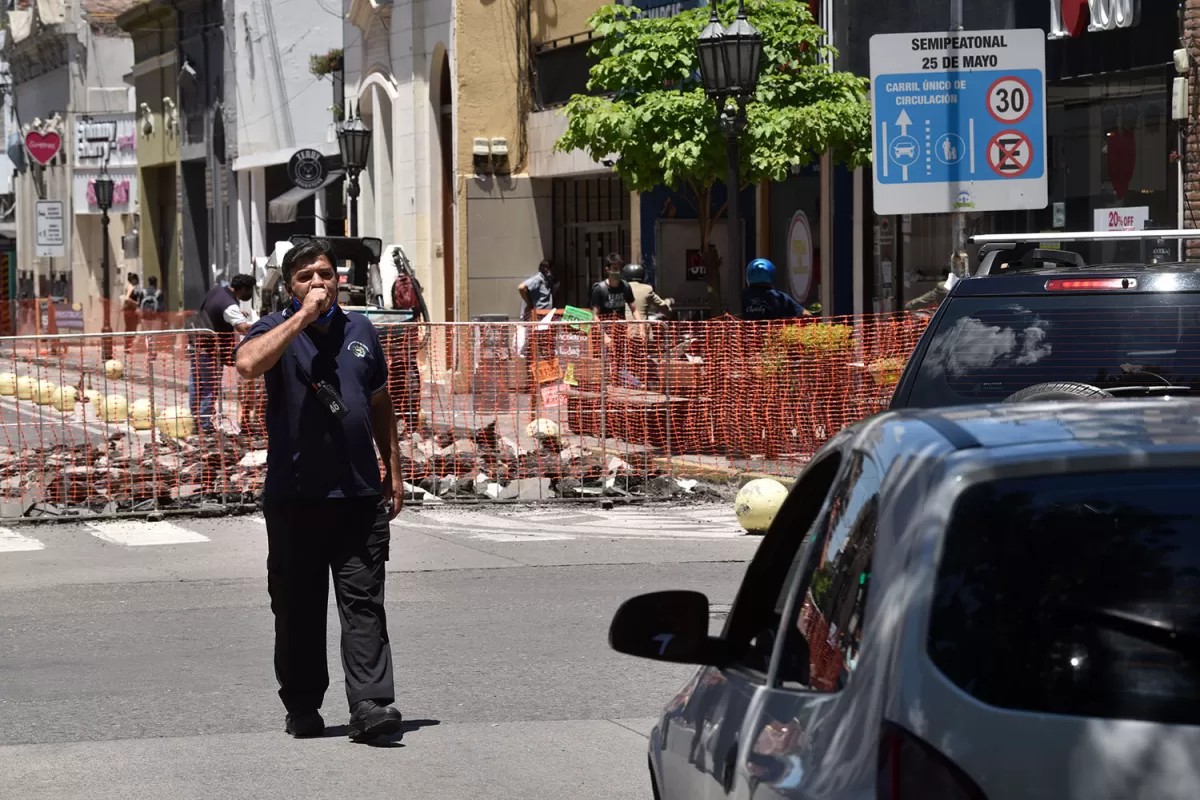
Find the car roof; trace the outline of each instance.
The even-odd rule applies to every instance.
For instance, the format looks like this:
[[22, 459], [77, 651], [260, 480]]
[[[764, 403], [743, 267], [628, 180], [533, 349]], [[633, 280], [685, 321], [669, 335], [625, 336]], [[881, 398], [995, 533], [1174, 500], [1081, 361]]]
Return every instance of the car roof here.
[[919, 421], [936, 431], [951, 449], [986, 448], [1073, 443], [1114, 445], [1151, 449], [1165, 446], [1200, 445], [1200, 399], [1172, 398], [1106, 400], [1102, 401], [986, 404], [935, 409], [911, 409], [888, 412], [876, 418], [878, 424], [894, 431], [880, 438], [877, 431], [869, 438], [886, 440], [905, 437], [905, 425]]

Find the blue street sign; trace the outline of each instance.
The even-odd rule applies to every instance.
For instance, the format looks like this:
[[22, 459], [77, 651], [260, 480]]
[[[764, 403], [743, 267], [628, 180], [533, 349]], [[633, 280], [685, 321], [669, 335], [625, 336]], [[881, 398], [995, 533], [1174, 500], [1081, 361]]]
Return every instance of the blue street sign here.
[[1041, 208], [1046, 206], [1046, 136], [1043, 32], [1011, 30], [923, 34], [888, 34], [871, 37], [871, 47], [875, 201], [876, 213], [924, 213]]

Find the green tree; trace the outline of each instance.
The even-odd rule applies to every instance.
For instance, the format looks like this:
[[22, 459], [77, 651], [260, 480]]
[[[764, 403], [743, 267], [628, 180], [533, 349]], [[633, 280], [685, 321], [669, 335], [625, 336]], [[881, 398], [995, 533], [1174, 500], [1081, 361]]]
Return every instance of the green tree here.
[[[599, 39], [590, 49], [597, 62], [591, 69], [587, 95], [574, 95], [564, 109], [569, 126], [556, 143], [556, 151], [585, 150], [594, 160], [614, 159], [614, 170], [633, 190], [648, 191], [660, 185], [690, 193], [696, 204], [702, 253], [710, 254], [709, 237], [724, 208], [712, 209], [712, 187], [727, 174], [726, 141], [718, 126], [719, 110], [701, 87], [696, 39], [712, 13], [707, 6], [664, 18], [645, 17], [634, 7], [608, 4], [588, 20]], [[745, 108], [747, 125], [740, 138], [742, 186], [765, 179], [783, 181], [793, 167], [805, 166], [829, 150], [835, 162], [854, 167], [870, 163], [870, 111], [866, 80], [828, 66], [836, 54], [802, 0], [746, 0], [747, 16], [764, 37], [758, 91]], [[717, 7], [723, 25], [728, 26], [736, 15], [737, 3], [727, 0]]]

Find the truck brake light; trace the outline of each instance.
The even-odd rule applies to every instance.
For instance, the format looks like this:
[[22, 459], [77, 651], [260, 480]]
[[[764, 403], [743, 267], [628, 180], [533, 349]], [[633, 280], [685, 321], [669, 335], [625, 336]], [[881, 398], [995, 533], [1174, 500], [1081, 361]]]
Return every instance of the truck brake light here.
[[1119, 290], [1137, 289], [1137, 278], [1111, 278], [1109, 279], [1064, 279], [1050, 280], [1046, 282], [1046, 290], [1051, 291]]

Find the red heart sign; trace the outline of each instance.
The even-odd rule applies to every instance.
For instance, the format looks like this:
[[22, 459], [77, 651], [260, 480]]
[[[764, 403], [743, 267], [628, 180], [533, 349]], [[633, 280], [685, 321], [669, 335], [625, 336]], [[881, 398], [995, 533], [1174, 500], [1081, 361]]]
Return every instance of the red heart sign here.
[[1108, 134], [1107, 151], [1107, 161], [1109, 176], [1117, 198], [1123, 199], [1129, 187], [1133, 174], [1135, 163], [1135, 132], [1131, 129], [1122, 131], [1112, 131]]
[[1063, 0], [1061, 6], [1061, 18], [1064, 31], [1071, 37], [1079, 37], [1087, 27], [1089, 17], [1087, 0]]
[[44, 134], [36, 131], [30, 131], [25, 138], [25, 145], [32, 158], [39, 162], [42, 166], [46, 166], [57, 154], [61, 146], [61, 139], [59, 134], [52, 132]]

